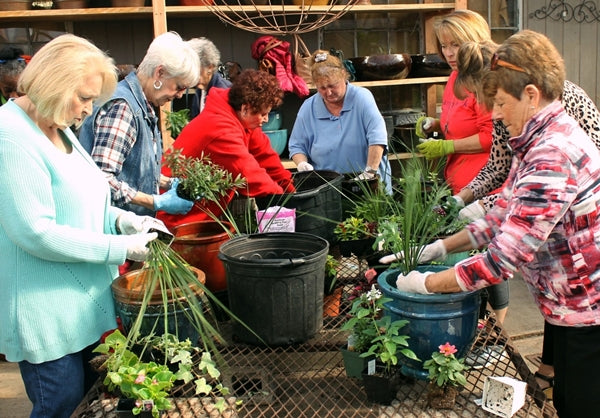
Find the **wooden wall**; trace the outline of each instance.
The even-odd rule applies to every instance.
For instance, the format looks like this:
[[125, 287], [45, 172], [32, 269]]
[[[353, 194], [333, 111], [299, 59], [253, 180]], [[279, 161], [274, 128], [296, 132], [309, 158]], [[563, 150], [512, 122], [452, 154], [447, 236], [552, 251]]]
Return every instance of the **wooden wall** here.
[[[546, 34], [553, 42], [564, 58], [567, 70], [567, 78], [582, 87], [595, 102], [600, 107], [600, 0], [589, 1], [577, 0], [554, 1], [546, 0], [524, 0], [522, 4], [523, 27]], [[550, 7], [551, 3], [564, 5], [558, 8]], [[595, 11], [584, 6], [595, 5]], [[545, 16], [549, 12], [551, 16]], [[545, 12], [541, 9], [545, 7]], [[581, 13], [577, 13], [578, 9]]]

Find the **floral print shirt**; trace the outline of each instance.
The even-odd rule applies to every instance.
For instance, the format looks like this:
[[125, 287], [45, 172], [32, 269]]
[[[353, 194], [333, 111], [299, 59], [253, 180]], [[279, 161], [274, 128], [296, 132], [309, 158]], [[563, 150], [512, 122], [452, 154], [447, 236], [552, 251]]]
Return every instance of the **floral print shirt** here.
[[[512, 151], [508, 146], [509, 133], [501, 122], [496, 120], [493, 124], [492, 144], [488, 161], [478, 174], [466, 187], [472, 191], [475, 199], [481, 199], [486, 210], [490, 210], [500, 194], [488, 194], [503, 184], [509, 172], [512, 155]], [[582, 88], [565, 79], [561, 101], [566, 112], [576, 120], [582, 128], [596, 144], [600, 150], [600, 111]]]
[[484, 217], [467, 226], [473, 242], [481, 247], [488, 243], [487, 251], [456, 264], [456, 276], [461, 289], [476, 289], [495, 284], [512, 277], [515, 271], [520, 271], [546, 320], [554, 325], [567, 326], [600, 325], [600, 151], [573, 119], [566, 114], [559, 101], [555, 101], [528, 121], [522, 135], [508, 140], [514, 154], [507, 184], [493, 209]]

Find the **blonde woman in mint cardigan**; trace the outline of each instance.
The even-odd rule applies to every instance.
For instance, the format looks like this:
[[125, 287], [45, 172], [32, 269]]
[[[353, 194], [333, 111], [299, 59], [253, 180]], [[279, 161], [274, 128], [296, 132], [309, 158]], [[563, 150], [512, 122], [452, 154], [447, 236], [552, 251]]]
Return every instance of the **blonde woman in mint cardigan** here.
[[93, 101], [110, 97], [117, 81], [116, 70], [112, 60], [88, 41], [73, 35], [63, 35], [51, 41], [36, 53], [20, 77], [18, 90], [25, 95], [10, 101], [0, 108], [0, 247], [4, 264], [0, 272], [0, 350], [10, 362], [18, 362], [27, 393], [33, 405], [31, 417], [69, 417], [85, 395], [86, 365], [91, 347], [97, 343], [103, 333], [117, 326], [110, 285], [126, 258], [142, 261], [147, 255], [146, 244], [157, 235], [141, 233], [140, 217], [110, 206], [110, 191], [104, 175], [80, 145], [69, 126], [78, 125], [92, 110]]

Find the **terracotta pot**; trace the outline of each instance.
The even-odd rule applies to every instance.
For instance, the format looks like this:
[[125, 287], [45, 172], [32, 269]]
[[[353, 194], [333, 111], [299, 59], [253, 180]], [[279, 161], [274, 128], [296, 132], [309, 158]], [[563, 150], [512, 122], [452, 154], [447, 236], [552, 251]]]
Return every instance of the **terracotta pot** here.
[[[169, 296], [168, 307], [165, 311], [161, 291], [158, 287], [153, 293], [150, 301], [144, 310], [140, 330], [141, 335], [149, 335], [153, 333], [159, 335], [165, 332], [164, 321], [166, 314], [168, 325], [168, 332], [179, 336], [182, 341], [189, 337], [192, 342], [198, 341], [199, 335], [196, 328], [189, 318], [190, 313], [189, 300], [190, 293], [175, 288]], [[120, 276], [112, 282], [111, 288], [114, 296], [116, 313], [121, 319], [125, 332], [129, 331], [143, 309], [142, 302], [144, 295], [148, 271], [141, 269], [131, 271]], [[198, 285], [190, 284], [189, 287], [200, 304], [203, 291]], [[206, 278], [202, 271], [194, 267], [189, 267], [195, 274], [199, 282], [204, 283]]]
[[12, 1], [0, 0], [0, 11], [28, 10], [31, 9], [31, 5], [32, 1], [30, 0], [14, 0]]
[[337, 317], [340, 312], [340, 306], [342, 291], [342, 287], [338, 287], [334, 289], [333, 293], [329, 295], [325, 294], [323, 300], [323, 318], [330, 317]]
[[[206, 287], [213, 292], [223, 291], [227, 289], [226, 273], [223, 263], [218, 257], [220, 246], [231, 238], [229, 235], [218, 222], [212, 221], [198, 221], [180, 225], [173, 228], [173, 232], [175, 239], [170, 247], [191, 265], [203, 271], [206, 276]], [[233, 234], [234, 228], [227, 222], [226, 225]]]

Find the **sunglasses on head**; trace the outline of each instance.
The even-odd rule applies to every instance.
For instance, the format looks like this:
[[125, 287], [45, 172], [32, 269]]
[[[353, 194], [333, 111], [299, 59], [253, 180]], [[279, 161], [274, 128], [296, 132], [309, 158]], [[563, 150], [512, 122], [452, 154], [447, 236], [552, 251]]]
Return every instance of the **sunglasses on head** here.
[[494, 71], [498, 69], [498, 67], [502, 67], [505, 68], [524, 73], [528, 73], [522, 68], [501, 59], [499, 57], [497, 53], [494, 53], [494, 54], [491, 61], [490, 66], [491, 71]]

